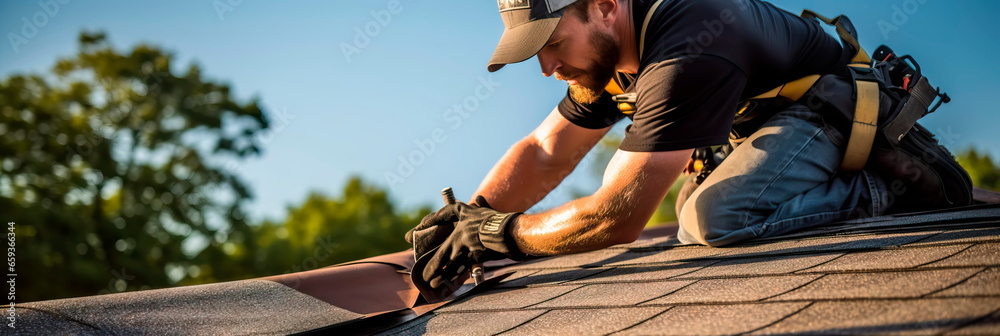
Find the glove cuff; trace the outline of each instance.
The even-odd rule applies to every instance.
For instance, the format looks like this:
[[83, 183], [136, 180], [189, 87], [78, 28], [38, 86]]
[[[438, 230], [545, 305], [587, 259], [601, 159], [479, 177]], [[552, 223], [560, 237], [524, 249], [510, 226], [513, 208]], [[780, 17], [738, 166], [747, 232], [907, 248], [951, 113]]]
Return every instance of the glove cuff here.
[[522, 213], [514, 213], [495, 213], [483, 220], [479, 227], [479, 238], [484, 247], [502, 254], [515, 261], [520, 261], [525, 259], [527, 255], [518, 249], [515, 242], [508, 232], [508, 224]]

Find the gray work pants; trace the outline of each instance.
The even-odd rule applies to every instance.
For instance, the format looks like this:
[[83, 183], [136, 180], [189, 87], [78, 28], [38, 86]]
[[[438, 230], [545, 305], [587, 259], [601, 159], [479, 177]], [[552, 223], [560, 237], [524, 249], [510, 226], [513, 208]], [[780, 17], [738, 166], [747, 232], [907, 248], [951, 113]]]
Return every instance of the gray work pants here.
[[840, 132], [825, 123], [820, 115], [797, 103], [775, 115], [749, 137], [730, 140], [735, 149], [684, 202], [678, 217], [680, 226], [678, 237], [681, 242], [719, 246], [757, 238], [773, 236], [810, 227], [859, 217], [879, 215], [886, 210], [888, 193], [885, 184], [879, 176], [866, 170], [858, 172], [837, 172], [847, 141]]

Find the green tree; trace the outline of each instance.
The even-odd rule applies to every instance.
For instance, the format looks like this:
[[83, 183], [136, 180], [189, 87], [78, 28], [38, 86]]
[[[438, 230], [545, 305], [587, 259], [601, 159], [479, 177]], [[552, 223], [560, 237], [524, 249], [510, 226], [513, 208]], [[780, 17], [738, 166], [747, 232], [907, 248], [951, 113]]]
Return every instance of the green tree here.
[[406, 212], [397, 210], [384, 190], [366, 183], [356, 176], [348, 181], [341, 196], [330, 197], [315, 192], [311, 193], [301, 205], [288, 209], [288, 216], [282, 223], [267, 221], [256, 230], [257, 244], [261, 249], [254, 251], [242, 251], [242, 247], [232, 246], [240, 250], [237, 254], [246, 254], [254, 260], [257, 276], [263, 275], [295, 272], [405, 250], [411, 247], [403, 238], [407, 231], [418, 224], [430, 210], [426, 207]]
[[995, 191], [1000, 191], [1000, 164], [995, 163], [992, 157], [986, 153], [982, 153], [974, 148], [970, 148], [959, 154], [956, 158], [959, 163], [969, 174], [974, 186]]
[[17, 225], [17, 273], [27, 282], [17, 288], [19, 302], [173, 285], [181, 278], [221, 279], [244, 273], [251, 263], [231, 264], [224, 271], [205, 266], [211, 255], [225, 254], [224, 243], [253, 244], [242, 207], [252, 197], [245, 183], [227, 166], [260, 152], [259, 136], [269, 125], [256, 99], [242, 102], [233, 97], [229, 85], [203, 78], [201, 69], [193, 64], [178, 72], [170, 53], [149, 45], [140, 45], [124, 53], [114, 50], [103, 33], [81, 33], [78, 54], [59, 60], [49, 75], [16, 75], [0, 80], [0, 212]]

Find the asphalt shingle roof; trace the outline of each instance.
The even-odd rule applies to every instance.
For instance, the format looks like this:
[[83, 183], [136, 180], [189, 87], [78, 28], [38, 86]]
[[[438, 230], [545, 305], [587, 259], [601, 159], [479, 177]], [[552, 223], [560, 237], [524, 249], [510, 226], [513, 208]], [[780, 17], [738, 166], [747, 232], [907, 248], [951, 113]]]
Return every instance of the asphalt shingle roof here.
[[681, 245], [673, 236], [658, 237], [589, 253], [547, 258], [505, 267], [495, 272], [515, 272], [495, 288], [457, 300], [433, 312], [385, 330], [382, 334], [547, 335], [635, 334], [848, 334], [871, 333], [914, 334], [1000, 334], [1000, 206], [991, 205], [955, 210], [857, 220], [767, 241], [722, 248]]
[[639, 241], [593, 252], [538, 259], [522, 263], [498, 262], [490, 264], [490, 285], [473, 289], [467, 283], [458, 298], [443, 305], [422, 304], [405, 273], [412, 265], [412, 253], [403, 252], [333, 267], [259, 279], [20, 304], [17, 334], [281, 334], [298, 333], [414, 335], [509, 335], [756, 334], [855, 334], [866, 333], [967, 335], [1000, 334], [1000, 205], [982, 205], [958, 209], [856, 220], [731, 247], [715, 248], [680, 244], [668, 230], [652, 229]]
[[12, 334], [35, 335], [118, 335], [152, 334], [285, 334], [324, 327], [332, 324], [361, 318], [361, 315], [330, 305], [315, 298], [275, 282], [262, 280], [246, 280], [234, 282], [182, 287], [29, 303], [17, 306], [18, 322], [17, 328], [3, 330]]

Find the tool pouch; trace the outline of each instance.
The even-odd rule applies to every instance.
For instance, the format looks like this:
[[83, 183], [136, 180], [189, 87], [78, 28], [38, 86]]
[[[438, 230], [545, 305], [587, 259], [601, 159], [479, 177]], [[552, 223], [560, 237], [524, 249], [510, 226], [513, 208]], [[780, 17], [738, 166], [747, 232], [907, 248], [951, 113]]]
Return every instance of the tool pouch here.
[[836, 75], [823, 75], [800, 101], [813, 109], [821, 112], [825, 119], [846, 135], [850, 132], [856, 110], [857, 91], [855, 83], [860, 75], [879, 84], [879, 110], [875, 138], [865, 167], [877, 172], [886, 180], [891, 195], [888, 212], [893, 213], [919, 211], [967, 205], [972, 204], [972, 187], [970, 177], [944, 146], [940, 145], [932, 133], [917, 123], [918, 119], [934, 111], [942, 104], [951, 101], [948, 96], [930, 85], [928, 79], [921, 74], [919, 64], [910, 56], [897, 57], [887, 46], [880, 46], [873, 55], [874, 65], [870, 68], [851, 68], [852, 79]]

